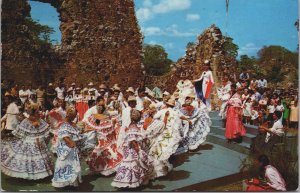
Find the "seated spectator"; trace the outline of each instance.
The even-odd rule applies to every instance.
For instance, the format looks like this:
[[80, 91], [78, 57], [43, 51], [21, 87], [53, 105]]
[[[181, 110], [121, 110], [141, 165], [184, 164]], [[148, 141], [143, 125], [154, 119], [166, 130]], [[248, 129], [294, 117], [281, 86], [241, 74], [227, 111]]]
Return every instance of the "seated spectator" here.
[[251, 180], [246, 180], [244, 181], [244, 185], [246, 185], [244, 191], [286, 191], [286, 185], [285, 181], [282, 177], [278, 170], [270, 164], [269, 158], [265, 155], [261, 155], [255, 163], [259, 165], [259, 179], [255, 178], [249, 179]]
[[252, 143], [251, 146], [251, 150], [256, 153], [272, 153], [272, 150], [275, 144], [280, 142], [281, 137], [284, 135], [284, 128], [281, 121], [281, 116], [282, 116], [280, 112], [276, 111], [273, 115], [274, 123], [270, 129], [268, 125], [271, 122], [267, 122], [259, 127], [259, 134], [254, 138]]

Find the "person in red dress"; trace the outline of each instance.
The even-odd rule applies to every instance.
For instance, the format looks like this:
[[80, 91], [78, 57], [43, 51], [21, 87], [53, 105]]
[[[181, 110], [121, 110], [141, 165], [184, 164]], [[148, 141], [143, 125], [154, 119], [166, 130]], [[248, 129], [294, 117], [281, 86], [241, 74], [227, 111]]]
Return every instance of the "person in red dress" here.
[[237, 142], [241, 142], [242, 138], [242, 137], [246, 135], [246, 130], [242, 122], [242, 114], [243, 116], [242, 106], [241, 93], [242, 89], [238, 88], [236, 93], [230, 98], [228, 102], [227, 117], [225, 133], [225, 136], [229, 143], [233, 141]]

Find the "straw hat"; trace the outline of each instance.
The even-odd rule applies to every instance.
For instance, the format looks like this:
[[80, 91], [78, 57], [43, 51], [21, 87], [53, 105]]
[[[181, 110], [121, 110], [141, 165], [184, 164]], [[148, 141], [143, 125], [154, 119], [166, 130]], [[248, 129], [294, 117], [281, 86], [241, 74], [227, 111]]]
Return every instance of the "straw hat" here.
[[87, 85], [89, 86], [93, 86], [93, 82], [91, 82]]
[[172, 98], [170, 98], [166, 103], [166, 104], [174, 107], [175, 105], [175, 100]]
[[132, 88], [134, 87], [129, 87], [126, 91], [126, 92], [130, 92], [135, 93], [134, 89]]
[[102, 84], [99, 86], [100, 91], [101, 89], [105, 89], [103, 90], [107, 89], [106, 85]]
[[211, 62], [209, 60], [205, 60], [204, 63], [205, 64], [209, 64]]
[[78, 87], [74, 90], [82, 90], [80, 89], [82, 88]]
[[128, 98], [128, 102], [131, 101], [136, 101], [136, 97], [132, 96], [129, 96]]
[[162, 94], [168, 96], [170, 95], [170, 93], [166, 91]]
[[53, 84], [51, 83], [49, 83], [48, 86], [53, 86]]
[[70, 85], [75, 86], [76, 84], [74, 82]]
[[121, 88], [117, 86], [115, 86], [111, 89], [114, 91], [121, 91]]

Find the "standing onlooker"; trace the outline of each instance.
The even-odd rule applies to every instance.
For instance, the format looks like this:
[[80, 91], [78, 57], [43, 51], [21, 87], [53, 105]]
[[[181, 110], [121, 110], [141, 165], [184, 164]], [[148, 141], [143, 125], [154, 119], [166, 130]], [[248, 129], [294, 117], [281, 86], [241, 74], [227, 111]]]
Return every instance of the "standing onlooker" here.
[[268, 122], [269, 120], [272, 125], [273, 121], [273, 115], [275, 111], [275, 108], [274, 101], [271, 100], [269, 103], [268, 107], [267, 105], [268, 115]]
[[284, 98], [283, 97], [282, 103], [284, 107], [283, 119], [282, 121], [284, 122], [282, 122], [284, 126], [289, 126], [289, 122], [290, 110], [291, 100], [288, 93], [287, 92]]
[[21, 88], [19, 91], [19, 97], [22, 103], [24, 104], [29, 95], [26, 91], [25, 87], [23, 84]]
[[250, 78], [249, 73], [244, 69], [243, 69], [241, 74], [239, 75], [239, 79], [243, 82], [247, 82], [248, 83]]
[[17, 117], [20, 112], [19, 113], [19, 109], [14, 99], [11, 95], [5, 97], [9, 98], [8, 99], [9, 104], [7, 108], [6, 113], [1, 119], [1, 126], [3, 121], [5, 124], [4, 128], [10, 131], [14, 130], [17, 126], [19, 122], [17, 118]]
[[36, 91], [34, 90], [32, 85], [30, 85], [26, 91], [28, 94], [28, 98], [32, 98], [32, 95], [36, 95]]
[[290, 111], [291, 111], [290, 114], [290, 124], [291, 128], [295, 128], [298, 129], [299, 113], [298, 101], [297, 99], [291, 102]]
[[55, 90], [57, 94], [57, 98], [64, 100], [65, 93], [65, 89], [62, 83], [61, 82], [57, 88], [55, 88]]
[[45, 104], [45, 91], [43, 87], [41, 86], [40, 85], [36, 91], [37, 101], [37, 102], [39, 105], [43, 107]]
[[267, 87], [267, 80], [262, 77], [260, 77], [262, 78], [258, 80], [257, 87], [260, 88], [266, 89]]
[[240, 142], [241, 142], [242, 137], [246, 135], [246, 130], [242, 122], [242, 114], [243, 116], [242, 108], [241, 93], [241, 89], [237, 89], [237, 92], [230, 98], [228, 102], [227, 117], [225, 133], [225, 136], [229, 143], [233, 140]]
[[56, 97], [56, 92], [54, 88], [52, 83], [49, 83], [48, 86], [46, 94], [46, 108], [47, 110], [51, 110], [53, 107], [53, 101]]

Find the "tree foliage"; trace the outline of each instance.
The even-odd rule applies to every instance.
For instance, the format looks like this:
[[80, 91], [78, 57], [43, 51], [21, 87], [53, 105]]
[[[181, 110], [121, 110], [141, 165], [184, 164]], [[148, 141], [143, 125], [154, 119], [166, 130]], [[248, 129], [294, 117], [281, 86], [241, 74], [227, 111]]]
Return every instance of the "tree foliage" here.
[[225, 57], [229, 60], [233, 59], [231, 58], [236, 58], [238, 55], [238, 51], [239, 47], [234, 43], [233, 42], [233, 38], [229, 37], [225, 37], [225, 41], [223, 47], [223, 48], [225, 52]]
[[168, 55], [163, 47], [159, 45], [144, 45], [143, 48], [144, 50], [144, 54], [143, 63], [145, 66], [145, 70], [147, 74], [157, 76], [162, 75], [166, 73], [170, 70], [170, 65], [174, 62], [168, 58]]
[[51, 43], [50, 36], [54, 31], [54, 29], [46, 25], [43, 25], [34, 20], [30, 17], [26, 17], [24, 22], [25, 26], [27, 26], [31, 35], [34, 39], [40, 43]]
[[250, 70], [252, 74], [254, 74], [258, 77], [262, 76], [263, 74], [263, 69], [259, 67], [258, 63], [257, 65], [258, 60], [254, 57], [250, 57], [247, 55], [242, 55], [241, 54], [240, 59], [238, 62], [238, 67], [240, 71], [241, 71], [245, 69]]
[[274, 83], [277, 83], [282, 81], [287, 78], [291, 81], [295, 81], [295, 83], [298, 79], [298, 53], [294, 52], [292, 52], [283, 47], [279, 46], [272, 46], [266, 47], [265, 45], [258, 53], [259, 58], [258, 62], [261, 68], [265, 69], [265, 77], [269, 80]]

